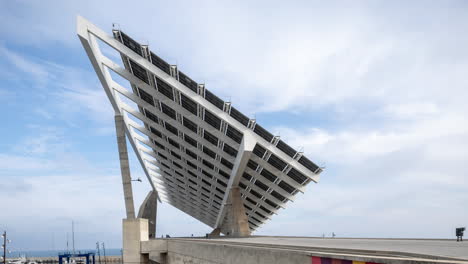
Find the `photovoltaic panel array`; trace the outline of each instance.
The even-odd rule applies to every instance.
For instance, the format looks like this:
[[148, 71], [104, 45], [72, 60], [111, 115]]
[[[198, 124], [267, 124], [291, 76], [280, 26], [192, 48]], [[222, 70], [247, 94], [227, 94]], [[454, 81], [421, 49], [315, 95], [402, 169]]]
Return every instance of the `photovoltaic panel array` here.
[[[250, 228], [254, 231], [268, 220], [289, 202], [294, 200], [296, 193], [304, 191], [306, 185], [312, 181], [316, 181], [322, 169], [309, 159], [240, 111], [195, 80], [151, 51], [147, 45], [142, 45], [120, 30], [113, 30], [113, 38], [108, 38], [91, 23], [87, 27], [89, 33], [100, 39], [120, 53], [123, 64], [123, 68], [102, 54], [96, 56], [97, 62], [129, 81], [131, 86], [129, 90], [115, 82], [110, 75], [104, 73], [101, 78], [104, 88], [111, 90], [109, 97], [116, 110], [126, 114], [125, 124], [129, 131], [129, 140], [135, 149], [144, 169], [161, 199], [206, 224], [212, 227], [219, 227], [219, 221], [234, 175], [239, 175], [238, 181]], [[244, 151], [243, 144], [246, 137], [255, 139], [252, 152], [244, 166], [240, 166], [238, 161]], [[116, 98], [122, 95], [132, 103]], [[98, 73], [102, 68], [95, 68]]]

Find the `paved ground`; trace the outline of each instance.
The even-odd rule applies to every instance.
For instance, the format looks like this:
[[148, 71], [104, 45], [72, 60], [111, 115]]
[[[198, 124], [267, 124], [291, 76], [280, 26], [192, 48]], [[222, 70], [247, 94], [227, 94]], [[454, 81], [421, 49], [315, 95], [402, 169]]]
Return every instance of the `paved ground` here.
[[277, 245], [292, 246], [301, 246], [317, 248], [326, 248], [360, 250], [369, 250], [382, 251], [401, 252], [415, 254], [430, 255], [468, 260], [468, 241], [464, 242], [458, 242], [451, 240], [438, 240], [408, 239], [355, 239], [333, 238], [312, 238], [290, 237], [252, 237], [248, 238], [211, 239], [214, 240], [244, 243], [253, 243]]

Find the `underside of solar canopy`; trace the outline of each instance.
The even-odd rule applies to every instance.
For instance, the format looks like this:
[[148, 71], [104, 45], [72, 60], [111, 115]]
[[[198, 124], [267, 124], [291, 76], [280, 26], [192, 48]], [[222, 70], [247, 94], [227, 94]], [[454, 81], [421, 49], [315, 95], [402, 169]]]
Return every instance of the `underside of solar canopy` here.
[[[239, 187], [251, 231], [256, 230], [289, 202], [294, 200], [294, 196], [299, 192], [303, 192], [306, 185], [312, 181], [317, 182], [322, 169], [283, 141], [269, 132], [235, 108], [198, 83], [191, 79], [176, 66], [168, 63], [153, 53], [147, 45], [142, 45], [120, 30], [114, 30], [110, 36], [83, 18], [78, 16], [78, 35], [116, 113], [123, 115], [127, 136], [152, 187], [157, 193], [160, 200], [168, 203], [213, 228], [220, 228], [224, 234], [228, 215], [227, 208], [229, 193], [232, 188]], [[98, 40], [119, 52], [123, 63], [116, 63], [102, 53]], [[131, 88], [126, 88], [111, 77], [115, 74], [124, 78], [131, 84]]]

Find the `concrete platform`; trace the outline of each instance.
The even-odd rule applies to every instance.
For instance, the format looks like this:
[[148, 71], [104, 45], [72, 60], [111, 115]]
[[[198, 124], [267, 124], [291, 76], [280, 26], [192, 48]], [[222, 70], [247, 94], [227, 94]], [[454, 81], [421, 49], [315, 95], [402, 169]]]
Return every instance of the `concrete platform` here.
[[435, 259], [449, 259], [468, 260], [468, 241], [464, 242], [457, 242], [453, 240], [421, 239], [373, 239], [351, 238], [323, 238], [289, 237], [261, 237], [237, 238], [227, 238], [209, 239], [213, 241], [228, 243], [235, 243], [259, 245], [268, 245], [285, 248], [288, 247], [301, 247], [317, 250], [323, 249], [328, 252], [361, 253], [369, 253], [374, 250], [376, 255], [380, 255], [425, 257], [426, 258], [431, 256]]
[[321, 238], [299, 237], [277, 237], [255, 236], [247, 238], [228, 238], [224, 237], [214, 238], [177, 238], [153, 239], [141, 243], [141, 254], [148, 254], [149, 258], [158, 263], [209, 263], [278, 264], [288, 263], [301, 264], [319, 263], [317, 259], [323, 259], [325, 263], [368, 263], [401, 264], [468, 264], [468, 242], [457, 242], [453, 240], [421, 239], [375, 239], [353, 238]]

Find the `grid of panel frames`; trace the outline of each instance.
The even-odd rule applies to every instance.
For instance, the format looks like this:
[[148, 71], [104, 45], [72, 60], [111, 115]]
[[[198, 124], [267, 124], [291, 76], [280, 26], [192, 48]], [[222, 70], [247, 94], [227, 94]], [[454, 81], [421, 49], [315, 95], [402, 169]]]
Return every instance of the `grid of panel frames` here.
[[[226, 189], [230, 174], [242, 140], [243, 134], [228, 123], [192, 100], [186, 95], [145, 69], [125, 55], [121, 54], [124, 65], [133, 75], [154, 89], [150, 91], [132, 84], [133, 93], [139, 97], [135, 99], [141, 115], [135, 116], [145, 123], [145, 134], [150, 138], [150, 142], [146, 142], [153, 152], [146, 154], [155, 158], [154, 165], [159, 168], [158, 172], [163, 178], [162, 184], [168, 203], [208, 225], [214, 227]], [[239, 183], [250, 227], [253, 232], [289, 201], [310, 182], [311, 178], [284, 161], [261, 145], [257, 144]], [[236, 121], [248, 128], [284, 153], [297, 161], [314, 174], [319, 174], [322, 169], [302, 154], [294, 149], [233, 107], [196, 82], [149, 50], [148, 46], [143, 46], [119, 30], [113, 30], [114, 37], [134, 52], [144, 58], [194, 92], [204, 97], [207, 102], [226, 112]]]

